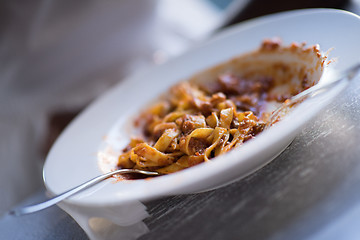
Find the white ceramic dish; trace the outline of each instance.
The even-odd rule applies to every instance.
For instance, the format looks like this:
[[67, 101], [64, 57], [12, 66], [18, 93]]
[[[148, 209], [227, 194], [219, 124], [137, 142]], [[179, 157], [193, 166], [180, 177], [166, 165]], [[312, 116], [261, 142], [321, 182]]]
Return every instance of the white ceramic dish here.
[[[188, 78], [195, 73], [240, 54], [257, 48], [263, 39], [276, 36], [282, 38], [285, 44], [305, 41], [310, 44], [320, 44], [322, 50], [334, 48], [330, 55], [338, 57], [338, 63], [334, 66], [337, 70], [342, 70], [356, 63], [359, 60], [356, 47], [359, 51], [360, 34], [353, 34], [354, 30], [360, 29], [360, 17], [343, 11], [324, 9], [315, 9], [289, 12], [265, 17], [249, 21], [231, 28], [219, 34], [207, 42], [196, 47], [184, 55], [165, 64], [134, 75], [123, 81], [106, 94], [92, 104], [74, 120], [58, 139], [48, 155], [44, 168], [44, 179], [47, 189], [54, 194], [60, 193], [95, 176], [101, 174], [98, 164], [97, 153], [103, 146], [103, 138], [116, 123], [120, 125], [129, 121], [128, 116], [132, 116], [145, 104], [156, 97], [177, 81]], [[84, 208], [88, 207], [100, 209], [117, 206], [136, 200], [145, 201], [163, 196], [176, 194], [191, 193], [217, 187], [243, 177], [268, 163], [288, 145], [306, 123], [320, 111], [342, 89], [338, 88], [328, 94], [317, 99], [316, 104], [308, 103], [301, 104], [289, 117], [242, 147], [220, 157], [208, 164], [203, 164], [172, 174], [148, 180], [127, 181], [114, 183], [111, 179], [66, 201], [67, 204]]]

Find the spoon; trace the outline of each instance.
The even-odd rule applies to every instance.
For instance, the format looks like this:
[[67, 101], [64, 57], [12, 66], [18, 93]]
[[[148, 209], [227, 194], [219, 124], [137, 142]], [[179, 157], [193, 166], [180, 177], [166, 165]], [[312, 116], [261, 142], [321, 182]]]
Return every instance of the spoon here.
[[[286, 101], [278, 108], [274, 111], [265, 124], [264, 130], [270, 127], [279, 120], [282, 112], [286, 111], [293, 106], [301, 102], [309, 97], [315, 96], [321, 93], [326, 92], [330, 89], [342, 83], [350, 82], [357, 74], [360, 69], [360, 62], [352, 67], [340, 74], [333, 73], [331, 77], [333, 80], [325, 84], [318, 84], [298, 94]], [[54, 205], [67, 198], [92, 186], [104, 180], [117, 174], [136, 173], [145, 175], [150, 176], [157, 176], [162, 174], [157, 172], [140, 170], [136, 169], [120, 169], [114, 171], [103, 174], [77, 186], [48, 200], [44, 202], [29, 206], [22, 207], [9, 211], [9, 215], [19, 216], [36, 212], [45, 209]]]
[[118, 174], [135, 173], [150, 176], [157, 176], [161, 173], [151, 171], [147, 171], [135, 169], [120, 169], [103, 174], [85, 182], [67, 191], [45, 201], [41, 203], [36, 204], [29, 206], [22, 207], [14, 209], [7, 213], [14, 216], [20, 216], [36, 212], [45, 209], [54, 205], [67, 198], [88, 188], [106, 179]]
[[270, 128], [273, 124], [277, 122], [281, 119], [281, 115], [287, 112], [293, 106], [302, 102], [307, 98], [316, 96], [322, 93], [326, 93], [331, 89], [341, 84], [348, 83], [357, 75], [360, 69], [360, 63], [357, 64], [342, 72], [330, 72], [331, 76], [327, 75], [330, 79], [327, 83], [323, 84], [317, 84], [307, 89], [285, 101], [282, 105], [273, 111], [273, 112], [265, 123], [264, 130]]

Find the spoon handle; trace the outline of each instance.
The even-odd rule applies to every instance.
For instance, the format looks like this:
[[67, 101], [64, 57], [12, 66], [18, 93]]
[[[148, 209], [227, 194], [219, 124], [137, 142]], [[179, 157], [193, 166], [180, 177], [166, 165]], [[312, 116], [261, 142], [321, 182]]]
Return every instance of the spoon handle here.
[[317, 84], [310, 88], [309, 88], [294, 96], [284, 103], [272, 113], [265, 125], [265, 129], [267, 129], [273, 125], [274, 123], [278, 121], [280, 116], [283, 111], [296, 104], [301, 102], [307, 98], [313, 96], [315, 96], [319, 94], [327, 91], [342, 83], [348, 83], [359, 73], [360, 69], [360, 62], [353, 66], [341, 73], [336, 74], [336, 71], [332, 77], [333, 80], [328, 83], [322, 84]]
[[161, 174], [156, 172], [146, 171], [134, 169], [121, 169], [113, 171], [96, 177], [85, 182], [67, 191], [45, 201], [44, 202], [28, 206], [22, 207], [9, 211], [8, 214], [16, 216], [19, 216], [36, 212], [45, 209], [54, 205], [67, 198], [88, 188], [112, 176], [117, 174], [132, 173], [138, 173], [151, 176], [156, 176]]

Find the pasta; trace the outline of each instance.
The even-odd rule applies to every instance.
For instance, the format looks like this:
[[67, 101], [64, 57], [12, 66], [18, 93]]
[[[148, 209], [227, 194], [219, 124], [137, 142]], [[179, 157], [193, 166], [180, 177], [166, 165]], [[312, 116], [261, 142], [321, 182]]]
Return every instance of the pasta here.
[[[253, 138], [263, 130], [268, 113], [263, 107], [270, 101], [281, 103], [293, 95], [315, 84], [319, 78], [317, 74], [321, 73], [324, 61], [317, 46], [306, 48], [304, 44], [299, 45], [293, 44], [288, 47], [281, 48], [277, 41], [264, 41], [262, 47], [257, 51], [238, 60], [234, 60], [218, 66], [202, 75], [202, 79], [216, 74], [216, 81], [197, 83], [193, 81], [184, 81], [171, 88], [168, 94], [139, 115], [135, 122], [135, 127], [141, 130], [141, 136], [134, 137], [118, 158], [117, 168], [132, 168], [156, 171], [162, 174], [167, 174], [179, 171], [197, 164], [210, 161], [216, 157], [240, 146], [245, 142]], [[287, 58], [288, 63], [277, 61], [275, 54]], [[233, 72], [234, 66], [241, 66], [243, 75]], [[259, 56], [264, 56], [265, 61], [269, 62], [267, 67]], [[290, 64], [289, 60], [293, 55], [295, 60]]]
[[262, 130], [263, 125], [253, 111], [239, 111], [234, 100], [229, 99], [224, 93], [220, 92], [209, 94], [208, 90], [201, 89], [201, 87], [187, 82], [182, 82], [171, 89], [168, 97], [157, 103], [140, 115], [136, 122], [137, 127], [144, 130], [142, 138], [133, 138], [126, 148], [124, 153], [119, 156], [118, 163], [118, 167], [123, 168], [132, 168], [152, 170], [165, 174], [175, 172], [209, 160], [234, 148], [239, 146], [253, 137]]

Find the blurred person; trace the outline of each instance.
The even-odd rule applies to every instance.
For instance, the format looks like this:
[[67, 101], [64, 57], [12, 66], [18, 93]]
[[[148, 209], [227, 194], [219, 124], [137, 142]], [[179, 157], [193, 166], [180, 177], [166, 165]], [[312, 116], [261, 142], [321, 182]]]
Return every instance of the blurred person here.
[[[117, 82], [134, 68], [145, 65], [152, 50], [151, 35], [156, 1], [136, 1], [132, 0], [112, 1], [39, 1], [30, 2], [16, 1], [1, 1], [0, 6], [1, 11], [0, 32], [0, 154], [0, 186], [3, 193], [0, 199], [0, 213], [2, 214], [21, 200], [43, 186], [41, 174], [45, 154], [44, 145], [49, 146], [45, 140], [48, 133], [49, 116], [57, 112], [72, 112], [82, 108], [97, 96]], [[66, 115], [69, 121], [71, 115]]]

